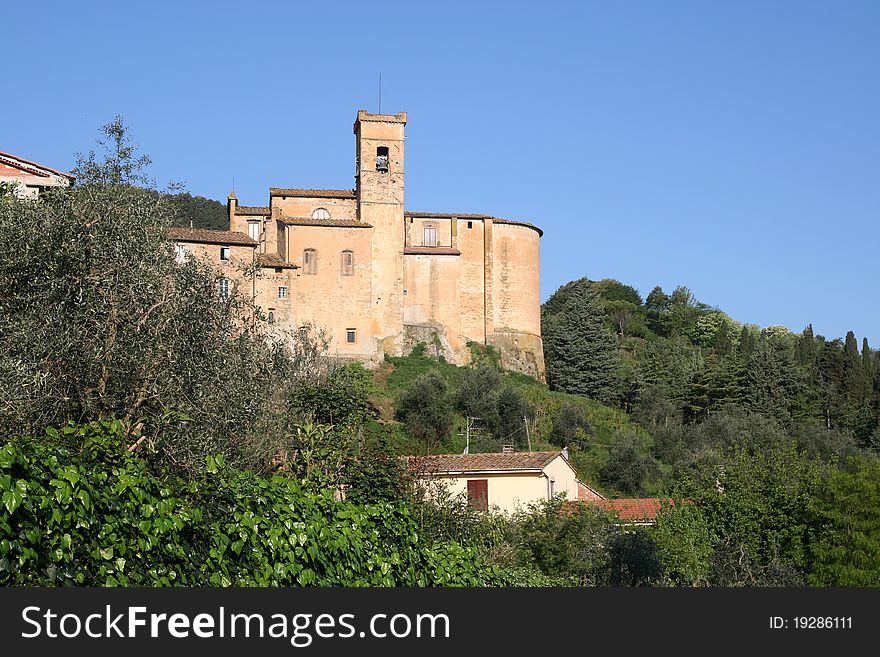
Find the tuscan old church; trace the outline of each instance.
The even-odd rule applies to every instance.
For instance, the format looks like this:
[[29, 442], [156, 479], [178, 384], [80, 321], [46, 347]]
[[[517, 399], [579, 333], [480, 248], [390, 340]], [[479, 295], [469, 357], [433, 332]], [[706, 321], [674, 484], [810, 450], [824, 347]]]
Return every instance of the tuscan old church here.
[[[243, 206], [232, 193], [228, 200], [229, 231], [172, 228], [180, 258], [191, 253], [212, 263], [218, 271], [221, 295], [235, 289], [252, 296], [271, 324], [287, 329], [324, 331], [334, 355], [375, 364], [388, 355], [403, 355], [422, 342], [429, 352], [461, 365], [471, 359], [470, 343], [493, 346], [500, 352], [503, 366], [544, 379], [544, 364], [540, 332], [539, 243], [543, 231], [529, 223], [479, 214], [409, 211], [404, 206], [405, 161], [404, 136], [407, 114], [372, 114], [360, 110], [354, 124], [357, 169], [355, 189], [317, 189], [270, 187], [267, 206]], [[242, 265], [258, 264], [255, 274], [242, 274]]]

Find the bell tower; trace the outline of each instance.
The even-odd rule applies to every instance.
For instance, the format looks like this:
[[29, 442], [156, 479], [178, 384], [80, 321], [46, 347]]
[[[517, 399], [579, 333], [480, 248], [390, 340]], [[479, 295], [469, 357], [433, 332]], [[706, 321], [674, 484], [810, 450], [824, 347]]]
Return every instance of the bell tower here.
[[356, 192], [358, 219], [362, 222], [372, 225], [371, 270], [371, 307], [372, 334], [377, 340], [377, 354], [380, 358], [384, 352], [394, 356], [402, 354], [403, 306], [403, 251], [405, 236], [404, 213], [404, 130], [408, 115], [404, 112], [393, 115], [372, 114], [359, 109], [353, 130], [356, 137], [357, 168], [356, 175]]

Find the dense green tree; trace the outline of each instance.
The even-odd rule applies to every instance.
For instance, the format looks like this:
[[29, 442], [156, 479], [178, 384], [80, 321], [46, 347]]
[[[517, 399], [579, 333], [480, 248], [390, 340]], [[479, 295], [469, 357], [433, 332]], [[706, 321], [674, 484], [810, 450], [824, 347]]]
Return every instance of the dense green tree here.
[[450, 431], [453, 421], [451, 400], [449, 399], [447, 383], [437, 371], [431, 370], [417, 378], [400, 396], [396, 408], [396, 416], [404, 422], [408, 434], [422, 442], [429, 451], [437, 448], [440, 442]]
[[546, 575], [573, 576], [581, 587], [601, 584], [608, 567], [609, 555], [606, 547], [619, 531], [607, 514], [585, 504], [568, 503], [558, 497], [552, 500], [530, 505], [528, 509], [517, 517], [510, 529], [510, 542], [514, 546], [516, 556], [520, 563], [533, 563]]
[[221, 230], [230, 230], [227, 206], [217, 201], [200, 196], [193, 196], [186, 191], [173, 194], [168, 194], [167, 199], [174, 211], [171, 223], [176, 226]]
[[864, 336], [862, 346], [862, 368], [867, 380], [867, 386], [869, 390], [873, 387], [874, 380], [876, 375], [874, 354], [870, 348], [867, 337]]
[[832, 470], [819, 495], [819, 509], [828, 524], [828, 529], [814, 547], [815, 563], [809, 575], [810, 584], [821, 586], [849, 587], [858, 586], [880, 586], [880, 459], [859, 459], [854, 471]]
[[635, 436], [625, 436], [617, 441], [610, 449], [608, 460], [602, 468], [600, 474], [603, 482], [625, 494], [638, 495], [646, 492], [648, 484], [657, 478], [660, 473], [659, 464], [647, 451]]
[[[742, 449], [722, 467], [708, 466], [681, 481], [676, 498], [687, 499], [696, 506], [705, 519], [720, 563], [730, 565], [732, 555], [738, 555], [740, 562], [753, 564], [748, 573], [769, 577], [770, 571], [759, 573], [759, 569], [767, 568], [781, 577], [786, 573], [797, 579], [786, 568], [802, 573], [811, 572], [813, 558], [812, 544], [824, 534], [825, 521], [816, 506], [816, 496], [822, 485], [822, 466], [801, 455], [791, 446], [765, 452], [750, 453]], [[748, 584], [735, 581], [740, 574], [733, 572], [727, 584]]]
[[483, 427], [490, 428], [498, 425], [498, 397], [502, 383], [502, 375], [498, 368], [486, 361], [482, 361], [475, 366], [464, 369], [461, 373], [454, 397], [455, 407], [464, 415], [479, 419]]
[[591, 430], [586, 412], [579, 404], [566, 400], [562, 405], [552, 416], [552, 433], [549, 438], [550, 442], [561, 447], [576, 445], [582, 448], [586, 446], [588, 436]]
[[206, 454], [221, 454], [235, 467], [268, 468], [275, 453], [284, 446], [293, 413], [288, 403], [297, 386], [320, 380], [328, 372], [323, 346], [295, 335], [266, 336], [265, 326], [249, 298], [232, 287], [228, 296], [220, 294], [217, 274], [193, 258], [177, 263], [167, 231], [173, 211], [158, 195], [133, 184], [144, 180], [142, 169], [146, 161], [131, 144], [120, 120], [104, 127], [105, 162], [92, 153], [78, 164], [79, 184], [71, 190], [44, 195], [39, 202], [6, 199], [0, 202], [0, 358], [0, 428], [10, 434], [39, 431], [45, 426], [117, 417], [129, 433], [131, 448], [149, 458], [154, 467], [189, 475], [204, 467]]
[[733, 337], [731, 334], [731, 322], [727, 320], [720, 323], [716, 335], [714, 347], [717, 355], [723, 358], [732, 355], [734, 348]]
[[794, 412], [799, 411], [803, 400], [803, 392], [800, 385], [800, 380], [789, 345], [783, 340], [775, 338], [765, 338], [760, 341], [749, 359], [746, 403], [751, 410], [784, 422], [790, 421]]
[[739, 354], [740, 358], [747, 362], [751, 355], [755, 348], [756, 340], [753, 333], [748, 326], [743, 326], [740, 336], [739, 343]]
[[636, 289], [631, 286], [622, 283], [614, 279], [603, 279], [593, 283], [591, 287], [595, 290], [604, 301], [624, 301], [632, 305], [636, 308], [640, 308], [643, 302], [640, 295]]
[[857, 341], [853, 332], [849, 330], [845, 339], [843, 357], [843, 379], [844, 393], [849, 407], [860, 407], [868, 400], [871, 384], [863, 364], [863, 359], [859, 353]]
[[711, 561], [714, 550], [714, 541], [707, 522], [699, 507], [690, 501], [678, 499], [664, 504], [658, 514], [653, 534], [658, 547], [660, 561], [666, 581], [673, 586], [701, 586], [707, 583], [711, 567]]
[[503, 444], [510, 443], [522, 448], [527, 446], [530, 437], [526, 428], [526, 422], [534, 418], [535, 412], [534, 406], [524, 399], [515, 388], [508, 386], [503, 389], [497, 398], [497, 410], [498, 424], [493, 431], [496, 438]]
[[648, 326], [654, 333], [665, 337], [669, 337], [669, 327], [666, 321], [666, 315], [668, 314], [670, 301], [669, 296], [665, 294], [663, 290], [660, 286], [656, 286], [648, 295], [645, 302], [645, 309]]
[[615, 340], [605, 326], [604, 314], [595, 292], [585, 286], [567, 293], [565, 305], [551, 304], [560, 309], [555, 314], [549, 315], [545, 309], [542, 319], [542, 332], [549, 385], [555, 390], [587, 396], [600, 400], [610, 400], [614, 394], [614, 376], [617, 360]]
[[604, 576], [603, 584], [608, 586], [623, 587], [654, 586], [659, 585], [663, 579], [663, 572], [658, 545], [652, 534], [640, 528], [633, 531], [619, 532], [612, 540], [609, 546], [609, 560]]

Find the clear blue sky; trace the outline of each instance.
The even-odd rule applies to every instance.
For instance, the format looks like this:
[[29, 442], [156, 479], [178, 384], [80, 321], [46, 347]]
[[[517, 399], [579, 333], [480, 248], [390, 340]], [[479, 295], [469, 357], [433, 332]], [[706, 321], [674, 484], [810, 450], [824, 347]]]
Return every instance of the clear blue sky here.
[[461, 2], [226, 2], [74, 3], [68, 2], [11, 3], [3, 8], [3, 101], [0, 105], [0, 148], [60, 169], [73, 166], [75, 152], [93, 148], [98, 126], [122, 113], [142, 150], [153, 158], [151, 173], [159, 183], [184, 180], [190, 192], [224, 201], [233, 183], [242, 204], [267, 204], [268, 186], [352, 187], [354, 171], [353, 122], [357, 108], [377, 111], [377, 77], [383, 73], [382, 111], [408, 111], [406, 204], [409, 210], [479, 212], [529, 221], [542, 226], [542, 299], [571, 279], [612, 277], [635, 286], [644, 296], [655, 286], [688, 285], [700, 300], [718, 306], [740, 321], [800, 330], [809, 322], [825, 337], [842, 337], [848, 329], [880, 346], [878, 291], [880, 185], [880, 2], [867, 1]]

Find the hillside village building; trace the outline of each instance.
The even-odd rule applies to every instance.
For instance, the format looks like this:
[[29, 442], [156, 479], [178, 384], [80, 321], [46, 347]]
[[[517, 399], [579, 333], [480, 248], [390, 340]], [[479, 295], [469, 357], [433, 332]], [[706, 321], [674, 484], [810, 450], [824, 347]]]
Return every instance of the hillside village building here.
[[73, 183], [75, 178], [71, 174], [56, 170], [11, 154], [0, 151], [0, 183], [11, 184], [13, 193], [20, 198], [36, 199], [45, 189], [53, 187], [70, 187]]
[[[386, 355], [405, 355], [418, 343], [455, 364], [465, 364], [472, 358], [468, 342], [493, 346], [500, 351], [504, 367], [544, 378], [544, 361], [540, 334], [539, 241], [543, 231], [528, 223], [480, 214], [407, 211], [404, 206], [404, 130], [408, 114], [371, 114], [361, 109], [354, 124], [357, 161], [355, 189], [270, 188], [267, 207], [240, 206], [233, 192], [228, 199], [229, 231], [175, 228], [172, 232], [180, 253], [192, 252], [229, 274], [220, 280], [221, 293], [237, 287], [252, 297], [272, 323], [289, 330], [323, 329], [336, 356], [378, 364]], [[258, 263], [257, 275], [242, 278], [234, 264]]]

